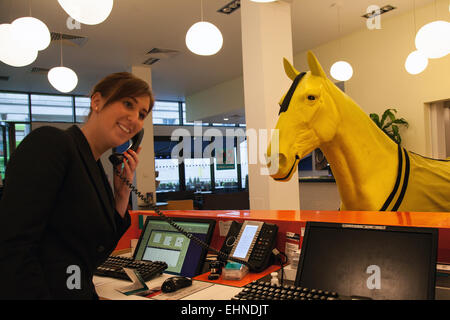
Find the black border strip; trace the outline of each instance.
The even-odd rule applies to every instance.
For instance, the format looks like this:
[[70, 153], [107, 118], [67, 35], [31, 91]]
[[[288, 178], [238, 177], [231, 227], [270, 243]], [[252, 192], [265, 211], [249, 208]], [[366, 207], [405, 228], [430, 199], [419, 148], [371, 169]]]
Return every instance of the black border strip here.
[[296, 89], [296, 88], [306, 73], [307, 72], [302, 72], [295, 78], [288, 92], [283, 100], [282, 105], [281, 103], [280, 108], [279, 115], [283, 112], [287, 111], [288, 108], [293, 95]]
[[285, 180], [290, 176], [293, 170], [298, 163], [299, 158], [300, 157], [296, 156], [294, 163], [289, 171], [289, 172], [285, 177], [281, 178], [274, 178], [274, 180], [278, 181]]
[[406, 150], [404, 149], [406, 163], [405, 170], [405, 174], [402, 189], [399, 197], [392, 210], [393, 211], [397, 211], [403, 200], [404, 196], [405, 195], [408, 183], [410, 171], [410, 162], [409, 157]]
[[402, 152], [400, 145], [398, 145], [398, 159], [399, 163], [397, 175], [397, 178], [393, 189], [386, 201], [382, 207], [379, 211], [386, 211], [386, 210], [391, 203], [394, 197], [398, 190], [400, 183], [402, 172], [403, 159]]

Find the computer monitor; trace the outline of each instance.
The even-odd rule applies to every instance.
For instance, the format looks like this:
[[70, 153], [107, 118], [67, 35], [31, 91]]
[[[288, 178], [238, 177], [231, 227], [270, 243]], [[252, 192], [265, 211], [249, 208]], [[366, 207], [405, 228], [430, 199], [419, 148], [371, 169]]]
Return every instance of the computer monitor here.
[[340, 295], [348, 297], [355, 296], [379, 300], [411, 300], [434, 299], [438, 233], [438, 229], [430, 228], [403, 227], [311, 222], [307, 222], [302, 247], [295, 283], [298, 286], [334, 291]]
[[[134, 260], [155, 261], [163, 261], [167, 263], [169, 267], [164, 271], [171, 274], [189, 277], [195, 276], [201, 273], [206, 256], [207, 250], [185, 236], [160, 217], [149, 216], [146, 221], [134, 253]], [[177, 225], [206, 243], [210, 244], [215, 225], [215, 220], [210, 219], [190, 218], [180, 218], [174, 217], [172, 219]]]

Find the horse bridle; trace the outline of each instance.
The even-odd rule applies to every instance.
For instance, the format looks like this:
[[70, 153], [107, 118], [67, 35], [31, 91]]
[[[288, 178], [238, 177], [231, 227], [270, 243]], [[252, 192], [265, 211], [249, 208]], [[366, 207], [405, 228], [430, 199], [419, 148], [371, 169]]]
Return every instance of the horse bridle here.
[[293, 95], [299, 83], [306, 73], [307, 72], [303, 72], [299, 74], [298, 74], [294, 80], [285, 97], [280, 105], [280, 108], [279, 115], [283, 112], [287, 111], [288, 108]]

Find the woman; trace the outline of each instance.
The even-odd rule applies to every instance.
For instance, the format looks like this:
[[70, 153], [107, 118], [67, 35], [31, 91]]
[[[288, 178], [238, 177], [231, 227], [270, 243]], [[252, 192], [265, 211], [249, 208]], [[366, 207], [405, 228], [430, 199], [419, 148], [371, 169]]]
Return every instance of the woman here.
[[[114, 195], [111, 189], [99, 158], [103, 153], [126, 142], [143, 128], [144, 121], [154, 104], [153, 96], [148, 84], [128, 73], [117, 73], [104, 78], [94, 87], [91, 97], [91, 109], [87, 121], [81, 129], [74, 125], [65, 131], [50, 127], [43, 127], [35, 130], [24, 139], [11, 158], [7, 168], [4, 191], [0, 206], [0, 299], [98, 299], [92, 281], [93, 272], [111, 254], [120, 238], [130, 225], [130, 218], [127, 208], [130, 191], [120, 178], [114, 177]], [[121, 172], [131, 181], [138, 162], [138, 154], [130, 150], [126, 152]]]

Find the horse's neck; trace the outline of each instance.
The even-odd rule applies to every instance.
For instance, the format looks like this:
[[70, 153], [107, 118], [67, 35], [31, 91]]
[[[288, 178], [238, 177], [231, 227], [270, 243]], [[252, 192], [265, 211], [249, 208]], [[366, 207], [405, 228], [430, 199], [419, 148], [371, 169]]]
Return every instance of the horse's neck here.
[[333, 140], [320, 146], [329, 162], [337, 183], [342, 202], [341, 210], [379, 210], [391, 191], [396, 179], [398, 160], [398, 146], [384, 134], [364, 112], [347, 96], [345, 105], [338, 106], [341, 118], [341, 123]]

